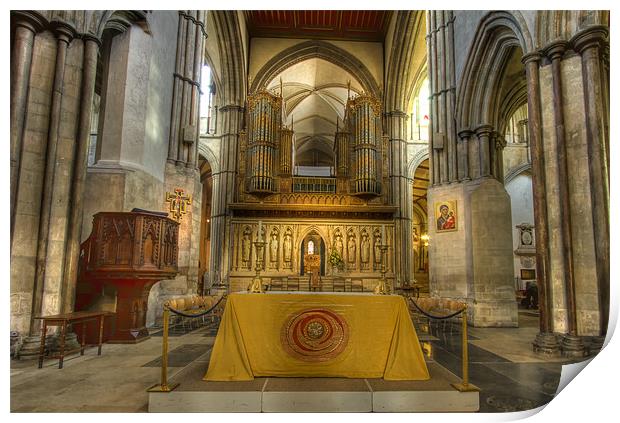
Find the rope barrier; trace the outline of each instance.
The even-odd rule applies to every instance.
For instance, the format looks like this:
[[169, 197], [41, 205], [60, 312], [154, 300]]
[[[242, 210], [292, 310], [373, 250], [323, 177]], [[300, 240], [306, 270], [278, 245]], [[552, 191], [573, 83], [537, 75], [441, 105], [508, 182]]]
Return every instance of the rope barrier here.
[[[418, 311], [430, 319], [445, 320], [456, 316], [462, 313], [462, 379], [461, 383], [452, 383], [451, 385], [460, 392], [466, 392], [479, 391], [479, 388], [474, 385], [469, 383], [469, 363], [467, 325], [467, 305], [464, 303], [462, 308], [448, 315], [442, 316], [436, 316], [424, 310], [410, 297], [410, 300]], [[453, 304], [460, 304], [454, 301], [449, 302]], [[438, 304], [441, 300], [437, 299]]]
[[[171, 307], [171, 302], [169, 301], [164, 304], [163, 309], [163, 325], [162, 348], [161, 380], [159, 384], [154, 385], [147, 390], [147, 392], [170, 392], [176, 388], [179, 384], [178, 383], [168, 384], [168, 346], [169, 326], [170, 314], [171, 312], [184, 317], [195, 318], [203, 316], [213, 311], [227, 295], [222, 295], [212, 307], [204, 311], [199, 311], [195, 313], [187, 313]], [[196, 299], [191, 299], [190, 305], [200, 305], [199, 301], [202, 301], [204, 305], [205, 297], [198, 297], [198, 303], [192, 302]], [[185, 304], [184, 300], [178, 303], [171, 300], [176, 304]]]
[[462, 313], [465, 309], [465, 307], [449, 315], [443, 316], [435, 316], [425, 311], [410, 297], [409, 299], [417, 309], [419, 311], [424, 315], [429, 318], [435, 319], [438, 320], [443, 320], [451, 318], [456, 316]]
[[208, 310], [196, 313], [187, 313], [173, 308], [168, 305], [166, 306], [168, 310], [169, 310], [173, 313], [179, 315], [183, 317], [194, 318], [201, 317], [213, 311], [220, 303], [225, 297], [225, 295], [221, 297], [220, 297], [218, 301], [210, 308]]

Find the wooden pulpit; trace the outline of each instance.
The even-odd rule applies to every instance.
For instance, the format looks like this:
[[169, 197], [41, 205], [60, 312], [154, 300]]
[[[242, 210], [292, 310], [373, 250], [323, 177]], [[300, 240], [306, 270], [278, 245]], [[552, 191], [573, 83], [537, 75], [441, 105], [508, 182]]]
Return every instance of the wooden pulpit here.
[[178, 270], [178, 241], [179, 223], [169, 218], [163, 213], [140, 211], [142, 212], [101, 212], [94, 216], [92, 231], [88, 239], [82, 244], [78, 282], [76, 289], [76, 311], [85, 310], [102, 310], [115, 312], [115, 317], [105, 329], [105, 337], [108, 342], [117, 343], [136, 343], [148, 338], [149, 334], [146, 325], [146, 316], [149, 292], [152, 286], [159, 281], [174, 278]]

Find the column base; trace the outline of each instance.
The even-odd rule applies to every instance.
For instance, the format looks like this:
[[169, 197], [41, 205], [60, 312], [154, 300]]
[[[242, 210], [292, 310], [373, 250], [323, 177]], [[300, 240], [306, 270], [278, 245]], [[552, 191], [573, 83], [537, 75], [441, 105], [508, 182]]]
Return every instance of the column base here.
[[[76, 333], [72, 331], [67, 331], [65, 339], [65, 351], [80, 349], [81, 345], [78, 340]], [[51, 352], [55, 353], [60, 353], [60, 335], [54, 335]]]
[[[41, 338], [39, 334], [34, 336], [29, 336], [24, 339], [22, 344], [17, 353], [18, 359], [21, 360], [33, 360], [38, 359], [40, 350], [40, 346]], [[52, 347], [53, 343], [53, 335], [46, 335], [46, 341], [45, 352], [49, 351]]]
[[596, 336], [591, 338], [591, 341], [589, 347], [589, 355], [595, 355], [599, 353], [603, 347], [605, 339], [605, 337], [603, 336]]
[[582, 358], [587, 356], [587, 351], [581, 337], [568, 334], [565, 334], [562, 339], [561, 343], [562, 355], [563, 357], [572, 358]]
[[558, 355], [560, 351], [560, 344], [555, 334], [548, 332], [539, 332], [533, 342], [533, 351], [538, 354], [542, 354], [552, 356]]

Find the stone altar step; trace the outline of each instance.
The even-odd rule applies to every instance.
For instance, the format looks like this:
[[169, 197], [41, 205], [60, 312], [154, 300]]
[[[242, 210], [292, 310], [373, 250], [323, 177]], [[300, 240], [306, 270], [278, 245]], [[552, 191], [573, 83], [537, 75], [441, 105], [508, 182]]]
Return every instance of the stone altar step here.
[[461, 382], [459, 378], [435, 362], [426, 363], [432, 379], [425, 381], [386, 381], [382, 379], [312, 378], [257, 378], [252, 381], [228, 382], [207, 382], [202, 380], [208, 366], [208, 352], [170, 378], [169, 383], [180, 383], [174, 391], [166, 393], [149, 392], [148, 412], [474, 412], [479, 410], [479, 392], [458, 392], [449, 384]]

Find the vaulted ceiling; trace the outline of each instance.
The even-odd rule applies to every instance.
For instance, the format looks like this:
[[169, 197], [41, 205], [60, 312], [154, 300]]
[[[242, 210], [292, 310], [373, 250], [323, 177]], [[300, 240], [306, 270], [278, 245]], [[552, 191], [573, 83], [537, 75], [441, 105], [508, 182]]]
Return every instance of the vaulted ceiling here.
[[334, 137], [337, 127], [337, 118], [341, 126], [348, 92], [347, 84], [350, 80], [351, 96], [358, 94], [362, 91], [361, 84], [350, 74], [340, 67], [321, 59], [313, 58], [296, 64], [288, 68], [275, 77], [268, 85], [268, 89], [277, 94], [280, 94], [280, 78], [282, 82], [282, 90], [285, 103], [286, 123], [289, 127], [294, 123], [295, 139], [295, 163], [302, 165], [311, 165], [311, 163], [323, 165], [333, 162], [333, 147]]
[[345, 40], [372, 41], [380, 42], [384, 39], [391, 11], [353, 10], [348, 11], [336, 10], [291, 10], [287, 11], [275, 10], [253, 10], [245, 12], [246, 20], [251, 37], [318, 38], [322, 39]]

